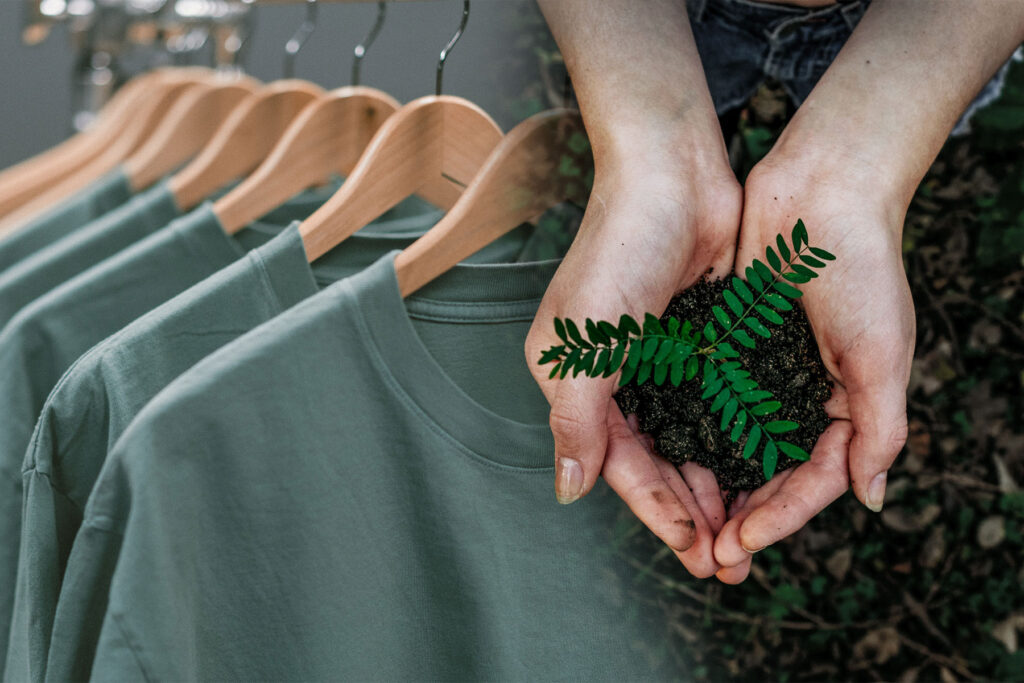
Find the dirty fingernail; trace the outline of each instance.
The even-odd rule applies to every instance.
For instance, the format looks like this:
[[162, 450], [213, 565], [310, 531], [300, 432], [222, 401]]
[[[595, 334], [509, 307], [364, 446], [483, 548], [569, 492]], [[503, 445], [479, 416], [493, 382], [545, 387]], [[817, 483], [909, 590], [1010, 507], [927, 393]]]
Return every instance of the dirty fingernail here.
[[572, 458], [563, 457], [557, 459], [556, 468], [556, 498], [560, 504], [569, 504], [579, 499], [581, 495], [583, 486], [583, 472], [580, 463]]
[[874, 477], [871, 482], [868, 489], [867, 494], [866, 506], [874, 512], [880, 512], [883, 507], [887, 475], [884, 471]]
[[763, 546], [756, 548], [752, 549], [747, 547], [746, 546], [741, 544], [741, 546], [746, 553], [753, 554], [759, 552], [765, 548], [767, 546]]

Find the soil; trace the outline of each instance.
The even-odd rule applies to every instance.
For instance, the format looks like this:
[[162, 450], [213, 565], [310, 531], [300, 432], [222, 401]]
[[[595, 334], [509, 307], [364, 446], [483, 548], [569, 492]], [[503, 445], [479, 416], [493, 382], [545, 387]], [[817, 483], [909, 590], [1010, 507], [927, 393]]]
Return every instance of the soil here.
[[[710, 401], [701, 400], [700, 381], [682, 382], [678, 388], [667, 382], [659, 387], [650, 381], [639, 387], [635, 379], [617, 391], [615, 399], [625, 415], [637, 415], [640, 430], [653, 438], [654, 451], [676, 465], [693, 461], [711, 470], [716, 476], [719, 486], [734, 497], [738, 491], [757, 489], [765, 483], [760, 456], [761, 448], [748, 460], [741, 458], [746, 436], [734, 444], [720, 428], [720, 414], [710, 414]], [[783, 405], [771, 419], [796, 421], [801, 427], [784, 435], [783, 439], [799, 446], [809, 453], [830, 422], [822, 405], [830, 398], [832, 384], [821, 360], [808, 320], [801, 306], [795, 305], [792, 311], [780, 313], [785, 323], [771, 326], [770, 339], [756, 338], [757, 349], [748, 349], [737, 343], [731, 344], [740, 354], [740, 360], [761, 388], [772, 392]], [[669, 316], [694, 322], [694, 329], [700, 329], [712, 318], [711, 306], [722, 304], [721, 292], [727, 286], [724, 280], [711, 281], [705, 279], [674, 297], [661, 320], [665, 325]], [[777, 473], [800, 464], [780, 452], [776, 469]]]

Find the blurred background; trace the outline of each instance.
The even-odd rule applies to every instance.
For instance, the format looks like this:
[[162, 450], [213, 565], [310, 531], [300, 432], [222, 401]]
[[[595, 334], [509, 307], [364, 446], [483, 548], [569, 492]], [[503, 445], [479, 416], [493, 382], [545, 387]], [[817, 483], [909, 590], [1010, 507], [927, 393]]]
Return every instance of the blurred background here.
[[[631, 515], [609, 532], [635, 572], [627, 580], [623, 611], [655, 611], [665, 619], [664, 638], [658, 642], [625, 644], [698, 680], [1024, 680], [1024, 279], [1024, 64], [1015, 64], [1001, 98], [974, 118], [970, 135], [950, 140], [921, 184], [905, 221], [904, 258], [917, 309], [918, 341], [909, 394], [910, 439], [891, 475], [884, 512], [872, 515], [848, 493], [796, 535], [758, 554], [750, 580], [737, 588], [691, 578]], [[533, 0], [474, 0], [467, 30], [448, 62], [443, 89], [477, 102], [507, 130], [525, 116], [563, 101], [565, 70]], [[19, 0], [0, 0], [0, 169], [63, 140], [84, 103], [74, 97], [75, 65], [81, 57], [72, 21], [58, 21], [23, 40], [24, 8]], [[365, 60], [362, 83], [386, 90], [403, 101], [433, 92], [437, 54], [459, 24], [461, 0], [388, 3], [385, 25]], [[375, 23], [375, 3], [319, 4], [317, 27], [295, 60], [295, 75], [331, 88], [349, 83], [353, 49]], [[792, 112], [780, 87], [768, 81], [728, 128], [731, 158], [740, 180], [771, 146]], [[305, 7], [295, 4], [256, 7], [240, 61], [247, 72], [265, 81], [282, 77], [284, 45], [303, 21]], [[120, 56], [127, 74], [147, 63], [145, 49]], [[210, 64], [212, 45], [175, 59]], [[101, 0], [45, 0], [56, 13], [58, 5]]]

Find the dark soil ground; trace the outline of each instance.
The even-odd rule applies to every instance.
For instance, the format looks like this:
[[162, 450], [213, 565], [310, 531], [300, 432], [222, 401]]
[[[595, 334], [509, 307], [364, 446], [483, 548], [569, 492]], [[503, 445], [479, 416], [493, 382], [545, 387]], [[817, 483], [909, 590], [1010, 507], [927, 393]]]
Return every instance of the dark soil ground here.
[[[700, 381], [683, 382], [678, 388], [667, 382], [660, 386], [649, 381], [640, 386], [635, 379], [618, 391], [615, 397], [624, 414], [636, 414], [641, 431], [653, 437], [655, 452], [675, 464], [693, 461], [713, 471], [721, 488], [734, 496], [737, 491], [757, 489], [766, 482], [759, 454], [743, 460], [742, 451], [746, 437], [734, 444], [720, 428], [720, 415], [710, 413], [710, 400], [702, 400]], [[761, 389], [769, 390], [784, 405], [771, 419], [791, 420], [801, 424], [800, 428], [785, 435], [785, 439], [810, 453], [817, 439], [830, 423], [822, 404], [831, 396], [831, 384], [817, 349], [808, 321], [801, 307], [795, 306], [791, 311], [782, 313], [783, 325], [771, 327], [772, 337], [758, 340], [754, 351], [735, 343], [741, 361]], [[726, 282], [702, 280], [673, 299], [662, 318], [663, 325], [671, 317], [692, 322], [698, 330], [712, 317], [711, 306], [723, 304], [721, 294]], [[776, 472], [796, 466], [799, 462], [780, 453]], [[821, 277], [827, 277], [827, 268]]]

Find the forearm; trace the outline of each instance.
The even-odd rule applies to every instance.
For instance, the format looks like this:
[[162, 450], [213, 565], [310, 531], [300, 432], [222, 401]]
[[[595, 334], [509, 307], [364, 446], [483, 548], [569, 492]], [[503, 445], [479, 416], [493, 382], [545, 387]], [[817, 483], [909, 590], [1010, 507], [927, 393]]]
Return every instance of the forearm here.
[[959, 0], [874, 0], [843, 49], [790, 123], [773, 152], [773, 158], [798, 156], [807, 167], [837, 171], [841, 179], [844, 168], [872, 177], [880, 192], [890, 192], [892, 199], [906, 205], [958, 118], [979, 90], [1024, 38], [1024, 4], [1018, 0], [986, 0], [982, 3]]
[[630, 154], [655, 150], [727, 167], [726, 151], [683, 1], [679, 0], [599, 0], [539, 0], [542, 9], [569, 69], [598, 163], [605, 154]]

